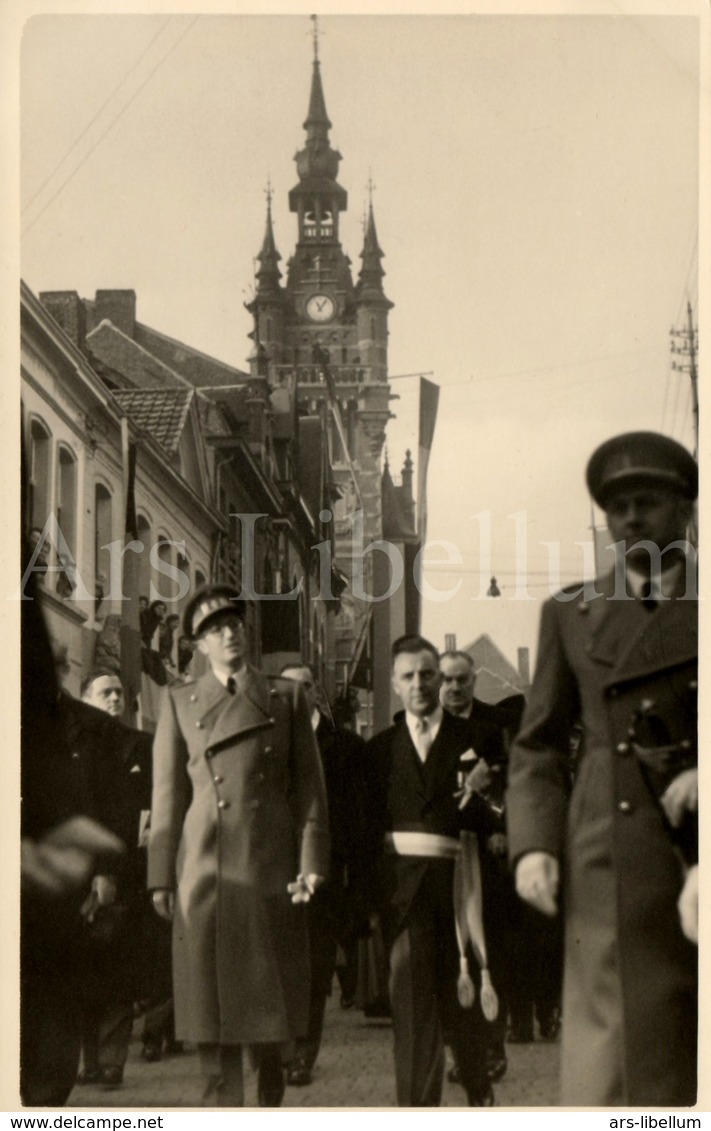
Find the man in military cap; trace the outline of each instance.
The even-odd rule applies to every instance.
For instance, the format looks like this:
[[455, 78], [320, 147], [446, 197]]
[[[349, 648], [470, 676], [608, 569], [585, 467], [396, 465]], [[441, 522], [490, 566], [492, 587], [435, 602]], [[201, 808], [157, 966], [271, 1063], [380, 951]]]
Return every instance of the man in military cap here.
[[[519, 894], [540, 911], [553, 916], [562, 904], [566, 922], [561, 1102], [566, 1106], [689, 1105], [696, 1099], [697, 954], [686, 917], [680, 918], [678, 899], [694, 877], [693, 836], [681, 835], [696, 804], [696, 750], [697, 610], [694, 551], [686, 540], [698, 486], [696, 462], [681, 444], [656, 433], [631, 433], [606, 441], [591, 457], [586, 477], [592, 497], [605, 512], [617, 559], [616, 569], [590, 586], [558, 592], [543, 608], [537, 669], [521, 730], [512, 748], [507, 801], [510, 851]], [[583, 735], [575, 775], [571, 783], [570, 736], [576, 724]]]
[[207, 1106], [243, 1106], [242, 1046], [250, 1046], [259, 1066], [259, 1106], [279, 1106], [283, 1097], [282, 1046], [306, 1032], [309, 1002], [309, 961], [305, 903], [326, 874], [329, 849], [325, 792], [317, 747], [303, 693], [293, 681], [265, 677], [248, 665], [244, 603], [230, 586], [210, 586], [196, 593], [185, 610], [184, 631], [208, 661], [211, 669], [197, 681], [167, 689], [154, 743], [154, 783], [147, 881], [157, 913], [174, 921], [173, 952], [176, 1038], [197, 1042], [205, 1081], [203, 1103]]

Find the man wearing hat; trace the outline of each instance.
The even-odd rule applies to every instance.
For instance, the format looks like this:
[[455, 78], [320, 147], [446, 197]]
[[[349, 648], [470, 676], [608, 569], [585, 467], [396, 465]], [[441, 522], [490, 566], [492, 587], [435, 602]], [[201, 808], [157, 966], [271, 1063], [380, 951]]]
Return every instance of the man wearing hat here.
[[[616, 569], [589, 585], [559, 592], [543, 607], [536, 674], [522, 727], [512, 749], [507, 800], [510, 851], [519, 894], [541, 912], [552, 916], [562, 907], [566, 925], [561, 1102], [564, 1106], [691, 1105], [696, 1100], [697, 954], [688, 923], [681, 924], [678, 900], [695, 875], [697, 615], [695, 553], [686, 540], [698, 486], [697, 465], [685, 448], [664, 435], [637, 432], [615, 437], [598, 448], [588, 464], [587, 483], [594, 500], [605, 512], [616, 555]], [[571, 734], [576, 726], [582, 735], [575, 773], [571, 775]]]
[[326, 873], [329, 849], [326, 803], [321, 765], [303, 693], [293, 681], [269, 678], [248, 666], [244, 603], [230, 586], [210, 586], [196, 593], [185, 610], [184, 631], [209, 662], [210, 670], [196, 682], [167, 688], [154, 743], [154, 781], [148, 875], [154, 905], [160, 916], [173, 919], [173, 959], [176, 1038], [197, 1042], [205, 1084], [202, 1102], [207, 1106], [240, 1106], [244, 1104], [242, 1046], [249, 1045], [259, 1068], [259, 1106], [279, 1106], [283, 1096], [282, 1047], [306, 1031], [309, 1001], [309, 963], [305, 904]]

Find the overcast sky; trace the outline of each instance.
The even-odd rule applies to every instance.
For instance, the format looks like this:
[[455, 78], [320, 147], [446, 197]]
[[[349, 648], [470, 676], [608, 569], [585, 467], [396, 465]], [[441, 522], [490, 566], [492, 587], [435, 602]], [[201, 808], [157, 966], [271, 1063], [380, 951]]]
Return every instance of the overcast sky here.
[[[321, 16], [320, 63], [333, 143], [343, 155], [339, 179], [350, 195], [341, 238], [358, 271], [367, 181], [372, 173], [375, 216], [391, 301], [389, 364], [391, 375], [430, 370], [442, 390], [429, 481], [429, 536], [456, 544], [464, 560], [463, 569], [431, 568], [428, 579], [443, 590], [462, 583], [456, 598], [425, 604], [423, 627], [438, 645], [452, 631], [462, 646], [487, 630], [514, 661], [518, 644], [534, 647], [540, 602], [547, 594], [545, 542], [560, 542], [562, 583], [582, 576], [583, 552], [575, 543], [591, 537], [583, 468], [593, 446], [617, 432], [640, 428], [664, 431], [694, 447], [689, 380], [670, 371], [669, 328], [685, 322], [687, 300], [698, 309], [699, 27], [693, 17], [617, 15]], [[286, 262], [295, 245], [297, 219], [288, 212], [287, 193], [297, 180], [293, 156], [303, 143], [313, 55], [309, 16], [155, 15], [38, 15], [25, 26], [21, 55], [22, 275], [33, 290], [71, 289], [91, 298], [97, 288], [135, 288], [139, 320], [240, 368], [246, 365], [253, 262], [264, 232], [266, 181], [272, 180], [276, 244]], [[398, 473], [407, 447], [417, 447], [417, 379], [397, 379], [387, 442], [392, 470]], [[515, 515], [525, 510], [529, 601], [514, 600], [516, 560]], [[502, 599], [475, 599], [488, 582], [489, 568], [479, 535], [482, 511], [491, 514], [491, 569], [500, 582]]]

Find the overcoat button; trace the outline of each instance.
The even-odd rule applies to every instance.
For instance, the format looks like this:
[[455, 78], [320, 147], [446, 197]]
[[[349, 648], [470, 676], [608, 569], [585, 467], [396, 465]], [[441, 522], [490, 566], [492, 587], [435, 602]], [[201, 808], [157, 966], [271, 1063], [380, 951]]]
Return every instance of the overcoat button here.
[[690, 740], [686, 739], [685, 739], [681, 741], [680, 745], [682, 749], [687, 750], [691, 748], [691, 744]]
[[265, 746], [264, 751], [265, 754], [269, 754], [272, 752], [273, 748], [272, 746]]
[[272, 696], [276, 696], [279, 694], [278, 689], [272, 688], [271, 690], [270, 688], [270, 693]]
[[632, 806], [630, 802], [626, 800], [621, 800], [618, 805], [618, 809], [621, 813], [628, 814], [632, 812]]
[[268, 721], [269, 721], [269, 723], [273, 725], [275, 722], [276, 721], [274, 717], [270, 717]]
[[77, 760], [81, 757], [80, 756], [78, 752], [74, 751], [71, 756], [73, 760]]
[[224, 779], [221, 775], [218, 774], [213, 777], [213, 782], [218, 785], [223, 783]]
[[203, 728], [203, 724], [202, 722], [198, 720], [195, 725], [197, 729], [201, 729]]
[[230, 807], [230, 803], [222, 798], [218, 803], [218, 808], [224, 810]]
[[190, 702], [196, 702], [197, 700], [197, 696], [193, 694], [193, 695], [190, 696]]
[[617, 746], [617, 752], [621, 754], [626, 754], [629, 750], [629, 744], [625, 742], [620, 742]]
[[655, 701], [651, 699], [646, 698], [641, 701], [640, 707], [643, 712], [647, 712], [653, 709], [655, 705]]
[[698, 686], [698, 682], [696, 680], [693, 680], [689, 681], [688, 686], [690, 690], [697, 690]]

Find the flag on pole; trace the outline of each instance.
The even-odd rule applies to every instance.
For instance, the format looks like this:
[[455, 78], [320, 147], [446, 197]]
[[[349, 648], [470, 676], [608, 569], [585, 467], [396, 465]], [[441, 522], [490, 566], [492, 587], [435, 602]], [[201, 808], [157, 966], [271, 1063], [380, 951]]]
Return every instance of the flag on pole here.
[[437, 415], [440, 388], [425, 378], [420, 378], [419, 431], [417, 479], [417, 531], [420, 543], [424, 545], [426, 541], [427, 521], [427, 474]]
[[125, 721], [135, 726], [137, 700], [141, 687], [141, 650], [139, 584], [139, 562], [137, 554], [132, 550], [125, 550], [125, 544], [138, 538], [136, 506], [135, 502], [136, 444], [130, 440], [128, 420], [124, 415], [121, 421], [125, 522], [124, 552], [122, 558], [122, 607], [120, 641], [121, 675], [125, 697]]

